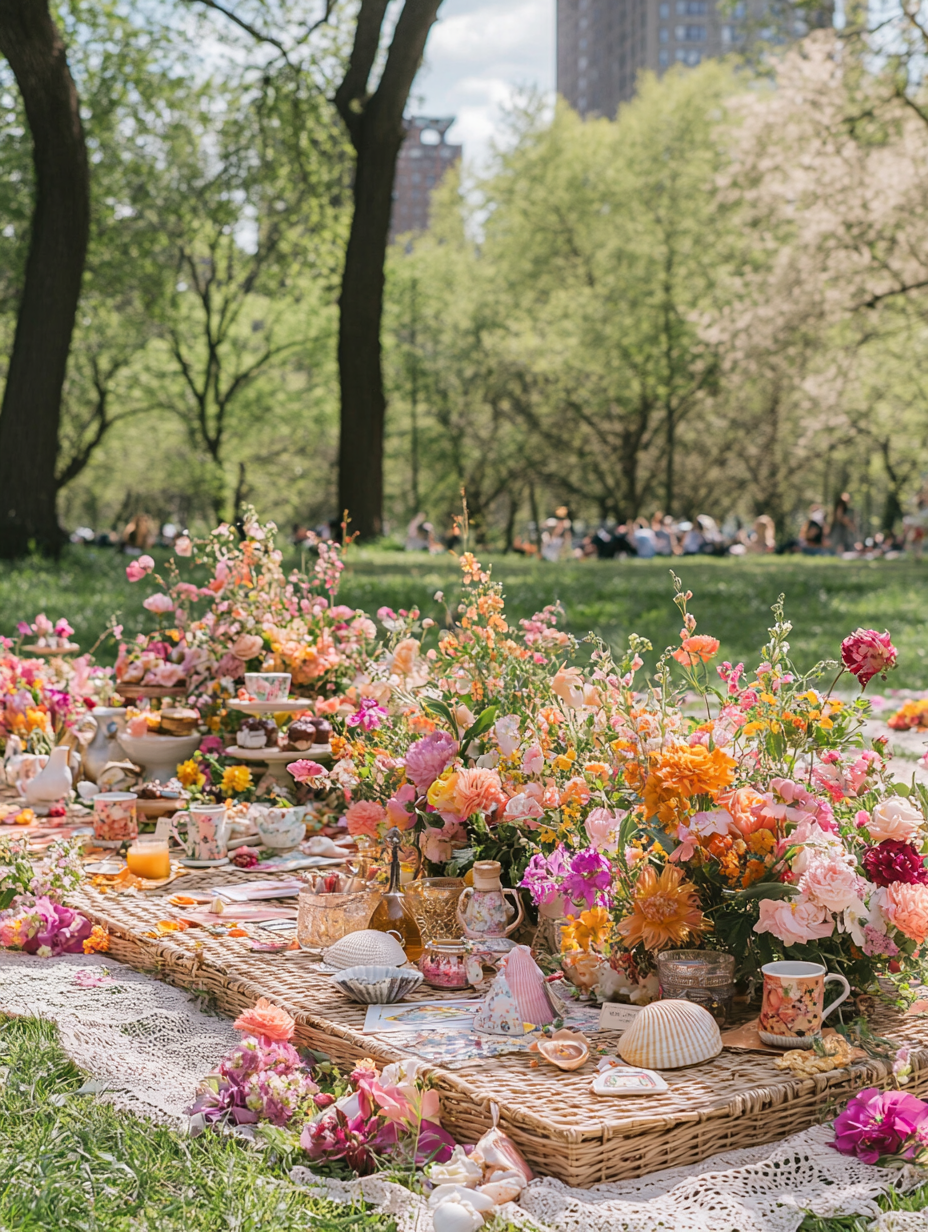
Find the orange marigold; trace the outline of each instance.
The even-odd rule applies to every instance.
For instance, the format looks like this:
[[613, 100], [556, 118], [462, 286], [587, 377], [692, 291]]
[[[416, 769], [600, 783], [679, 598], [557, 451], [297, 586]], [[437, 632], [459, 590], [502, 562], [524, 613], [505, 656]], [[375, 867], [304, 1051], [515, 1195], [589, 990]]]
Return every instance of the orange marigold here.
[[642, 870], [636, 886], [631, 913], [618, 923], [617, 930], [629, 948], [640, 942], [651, 950], [658, 950], [671, 945], [683, 945], [691, 935], [698, 935], [710, 927], [700, 910], [696, 887], [685, 880], [683, 870], [667, 864], [659, 875], [651, 865]]
[[643, 792], [646, 816], [650, 818], [657, 816], [666, 829], [673, 828], [691, 811], [695, 796], [708, 796], [714, 801], [722, 790], [732, 783], [735, 760], [719, 748], [710, 750], [702, 745], [673, 744], [666, 747], [661, 754], [652, 755], [650, 771]]
[[707, 663], [717, 652], [720, 645], [719, 640], [711, 636], [699, 634], [688, 636], [686, 630], [681, 632], [682, 644], [681, 648], [673, 652], [673, 657], [684, 666], [692, 666], [699, 662]]

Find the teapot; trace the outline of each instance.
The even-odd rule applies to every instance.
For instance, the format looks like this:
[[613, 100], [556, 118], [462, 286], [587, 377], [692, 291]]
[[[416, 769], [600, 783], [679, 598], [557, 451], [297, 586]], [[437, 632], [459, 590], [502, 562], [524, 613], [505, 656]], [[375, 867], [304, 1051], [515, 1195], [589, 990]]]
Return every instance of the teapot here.
[[95, 728], [92, 738], [83, 750], [83, 767], [84, 777], [95, 784], [107, 763], [121, 756], [121, 749], [116, 743], [116, 737], [124, 731], [126, 722], [126, 710], [121, 707], [98, 707], [94, 709], [93, 716]]

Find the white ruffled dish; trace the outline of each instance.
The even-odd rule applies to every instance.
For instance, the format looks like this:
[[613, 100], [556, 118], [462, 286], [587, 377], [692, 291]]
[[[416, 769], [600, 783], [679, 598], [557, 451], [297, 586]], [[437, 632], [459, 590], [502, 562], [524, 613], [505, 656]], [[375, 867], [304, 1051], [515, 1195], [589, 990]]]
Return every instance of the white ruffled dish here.
[[422, 972], [393, 967], [357, 966], [340, 971], [332, 977], [332, 983], [353, 1000], [365, 1004], [390, 1004], [398, 1001], [419, 987], [423, 981]]

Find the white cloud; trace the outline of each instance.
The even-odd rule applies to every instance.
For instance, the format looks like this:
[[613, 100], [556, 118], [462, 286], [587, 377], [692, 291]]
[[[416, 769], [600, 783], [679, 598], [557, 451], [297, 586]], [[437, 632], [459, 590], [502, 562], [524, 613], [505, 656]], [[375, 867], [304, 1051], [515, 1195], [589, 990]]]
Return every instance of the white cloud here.
[[456, 115], [457, 119], [448, 139], [465, 144], [465, 161], [471, 165], [484, 162], [494, 138], [501, 137], [502, 113], [521, 89], [532, 88], [552, 95], [555, 83], [555, 0], [444, 0], [427, 46], [425, 62], [413, 89], [410, 110], [436, 116]]

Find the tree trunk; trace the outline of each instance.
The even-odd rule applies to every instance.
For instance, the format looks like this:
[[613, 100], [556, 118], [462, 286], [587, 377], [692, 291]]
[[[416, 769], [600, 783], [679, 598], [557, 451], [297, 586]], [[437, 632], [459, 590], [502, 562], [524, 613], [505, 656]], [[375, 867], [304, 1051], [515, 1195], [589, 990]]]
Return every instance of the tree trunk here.
[[0, 416], [0, 557], [11, 558], [27, 552], [31, 541], [43, 551], [57, 553], [64, 538], [57, 522], [55, 473], [62, 392], [89, 234], [89, 174], [77, 92], [67, 64], [64, 45], [50, 15], [46, 0], [0, 0], [0, 50], [9, 62], [21, 92], [33, 142], [35, 202], [23, 290]]
[[376, 91], [368, 98], [367, 87], [387, 6], [384, 0], [362, 0], [352, 53], [345, 79], [336, 94], [336, 102], [356, 150], [353, 215], [341, 284], [338, 352], [341, 398], [339, 465], [339, 511], [348, 510], [352, 530], [365, 540], [382, 533], [383, 496], [383, 448], [386, 405], [382, 376], [380, 336], [384, 288], [384, 272], [397, 155], [404, 138], [403, 111], [441, 0], [406, 0], [395, 27], [387, 60]]

